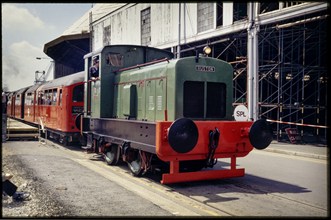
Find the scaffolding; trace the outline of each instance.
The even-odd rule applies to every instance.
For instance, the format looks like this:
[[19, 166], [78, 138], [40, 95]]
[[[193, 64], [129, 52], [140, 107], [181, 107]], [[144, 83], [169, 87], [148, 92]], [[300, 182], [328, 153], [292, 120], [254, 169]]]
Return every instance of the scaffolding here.
[[259, 81], [260, 88], [259, 104], [261, 117], [263, 117], [281, 122], [292, 122], [300, 124], [298, 125], [278, 123], [272, 125], [279, 141], [287, 140], [287, 136], [283, 132], [288, 128], [295, 128], [299, 131], [301, 138], [304, 142], [326, 142], [326, 128], [314, 127], [305, 125], [327, 125], [327, 52], [326, 48], [327, 42], [327, 15], [318, 13], [307, 16], [304, 16], [284, 22], [280, 24], [268, 25], [261, 27], [259, 35], [260, 39], [259, 46], [259, 51], [261, 59], [259, 61], [260, 74]]
[[[274, 139], [278, 141], [290, 141], [285, 129], [292, 128], [297, 129], [303, 143], [326, 144], [327, 136], [327, 87], [327, 28], [328, 14], [324, 11], [284, 20], [260, 26], [258, 34], [259, 66], [259, 95], [258, 99], [259, 117], [273, 120], [271, 124], [274, 134]], [[233, 84], [234, 88], [233, 92], [234, 96], [233, 105], [243, 104], [247, 106], [247, 91], [248, 87], [247, 62], [247, 30], [241, 30], [234, 33], [188, 44], [181, 45], [181, 57], [192, 56], [197, 51], [202, 52], [202, 48], [206, 45], [212, 46], [212, 57], [221, 59], [231, 63], [234, 69]]]

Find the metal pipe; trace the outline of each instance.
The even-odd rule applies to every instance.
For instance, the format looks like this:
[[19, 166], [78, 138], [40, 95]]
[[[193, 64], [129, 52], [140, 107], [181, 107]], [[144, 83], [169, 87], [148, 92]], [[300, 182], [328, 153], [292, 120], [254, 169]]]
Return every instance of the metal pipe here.
[[276, 29], [286, 28], [291, 27], [293, 26], [302, 24], [315, 21], [318, 20], [326, 19], [329, 15], [321, 15], [323, 16], [318, 16], [311, 18], [301, 20], [297, 21], [284, 24], [278, 25], [276, 25]]
[[196, 46], [181, 50], [181, 52], [185, 52], [197, 49], [197, 48], [201, 48], [209, 45], [209, 46], [219, 43], [225, 42], [230, 40], [230, 38], [226, 38], [219, 40], [203, 44]]
[[183, 10], [184, 11], [183, 16], [184, 22], [183, 20], [184, 25], [184, 29], [183, 27], [184, 33], [182, 34], [184, 34], [183, 38], [184, 36], [184, 42], [186, 45], [186, 4], [184, 1], [184, 5]]
[[247, 90], [248, 96], [248, 102], [249, 118], [252, 120], [257, 120], [259, 115], [258, 112], [258, 100], [259, 96], [258, 87], [259, 80], [258, 79], [258, 70], [259, 72], [258, 63], [258, 34], [259, 28], [258, 23], [259, 3], [248, 3], [248, 26], [247, 30], [248, 34], [247, 46], [248, 72], [248, 86]]
[[248, 36], [247, 43], [247, 61], [248, 59], [247, 66], [247, 97], [248, 109], [249, 113], [249, 117], [252, 121], [253, 119], [253, 71], [253, 56], [252, 52], [253, 40], [252, 25], [253, 27], [253, 4], [255, 3], [248, 3], [248, 26], [247, 31], [248, 33], [247, 38]]
[[253, 71], [254, 76], [253, 87], [254, 91], [253, 108], [254, 108], [253, 117], [254, 121], [258, 119], [259, 117], [259, 104], [258, 106], [259, 98], [259, 62], [258, 43], [258, 34], [259, 30], [258, 17], [260, 7], [260, 3], [256, 2], [253, 5], [253, 17], [254, 21], [253, 30], [254, 35], [253, 36], [253, 56], [254, 60]]
[[180, 58], [181, 57], [180, 52], [181, 54], [180, 47], [181, 31], [181, 3], [179, 3], [179, 14], [178, 29], [178, 43], [177, 54], [177, 58]]

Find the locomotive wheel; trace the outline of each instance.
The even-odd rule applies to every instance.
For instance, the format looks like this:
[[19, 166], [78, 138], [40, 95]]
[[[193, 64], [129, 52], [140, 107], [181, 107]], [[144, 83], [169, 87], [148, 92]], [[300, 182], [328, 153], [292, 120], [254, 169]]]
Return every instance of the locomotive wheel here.
[[128, 166], [130, 170], [133, 175], [133, 176], [137, 176], [137, 177], [142, 175], [143, 171], [142, 164], [142, 159], [140, 155], [139, 151], [131, 151], [130, 154], [134, 154], [129, 156], [132, 156], [132, 160], [128, 161], [127, 162]]
[[111, 146], [106, 148], [105, 151], [104, 156], [105, 160], [108, 165], [116, 165], [118, 163], [119, 159], [119, 149], [118, 145], [111, 145]]

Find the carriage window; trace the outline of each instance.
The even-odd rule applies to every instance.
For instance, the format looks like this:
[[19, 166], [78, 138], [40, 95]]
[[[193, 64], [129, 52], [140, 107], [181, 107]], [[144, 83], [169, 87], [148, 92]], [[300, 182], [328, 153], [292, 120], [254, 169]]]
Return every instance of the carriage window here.
[[25, 102], [27, 105], [33, 105], [32, 93], [27, 93], [26, 95]]
[[16, 95], [15, 101], [15, 105], [20, 105], [20, 95]]
[[42, 105], [46, 105], [47, 101], [48, 93], [47, 91], [44, 91], [42, 98]]
[[43, 92], [40, 92], [38, 98], [38, 105], [43, 105], [45, 103], [44, 96]]
[[57, 99], [57, 89], [53, 89], [52, 101], [52, 105], [56, 105]]
[[62, 89], [60, 89], [59, 102], [60, 107], [62, 104]]
[[44, 105], [51, 105], [51, 94], [52, 96], [51, 90], [46, 90], [45, 93], [45, 100]]
[[73, 96], [72, 101], [75, 102], [83, 102], [84, 96], [84, 84], [80, 84], [82, 85], [76, 85], [78, 86], [74, 87], [73, 92]]

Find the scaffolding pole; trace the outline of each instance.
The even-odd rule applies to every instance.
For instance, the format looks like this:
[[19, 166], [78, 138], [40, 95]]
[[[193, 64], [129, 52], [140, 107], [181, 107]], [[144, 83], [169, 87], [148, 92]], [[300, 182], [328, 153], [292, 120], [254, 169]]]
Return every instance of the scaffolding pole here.
[[258, 63], [258, 35], [259, 27], [258, 23], [259, 3], [248, 3], [248, 16], [247, 41], [248, 41], [247, 45], [248, 75], [248, 87], [247, 91], [248, 95], [248, 104], [249, 118], [254, 121], [258, 119], [258, 99], [259, 95], [258, 94], [258, 79], [259, 73], [258, 75], [259, 70]]

